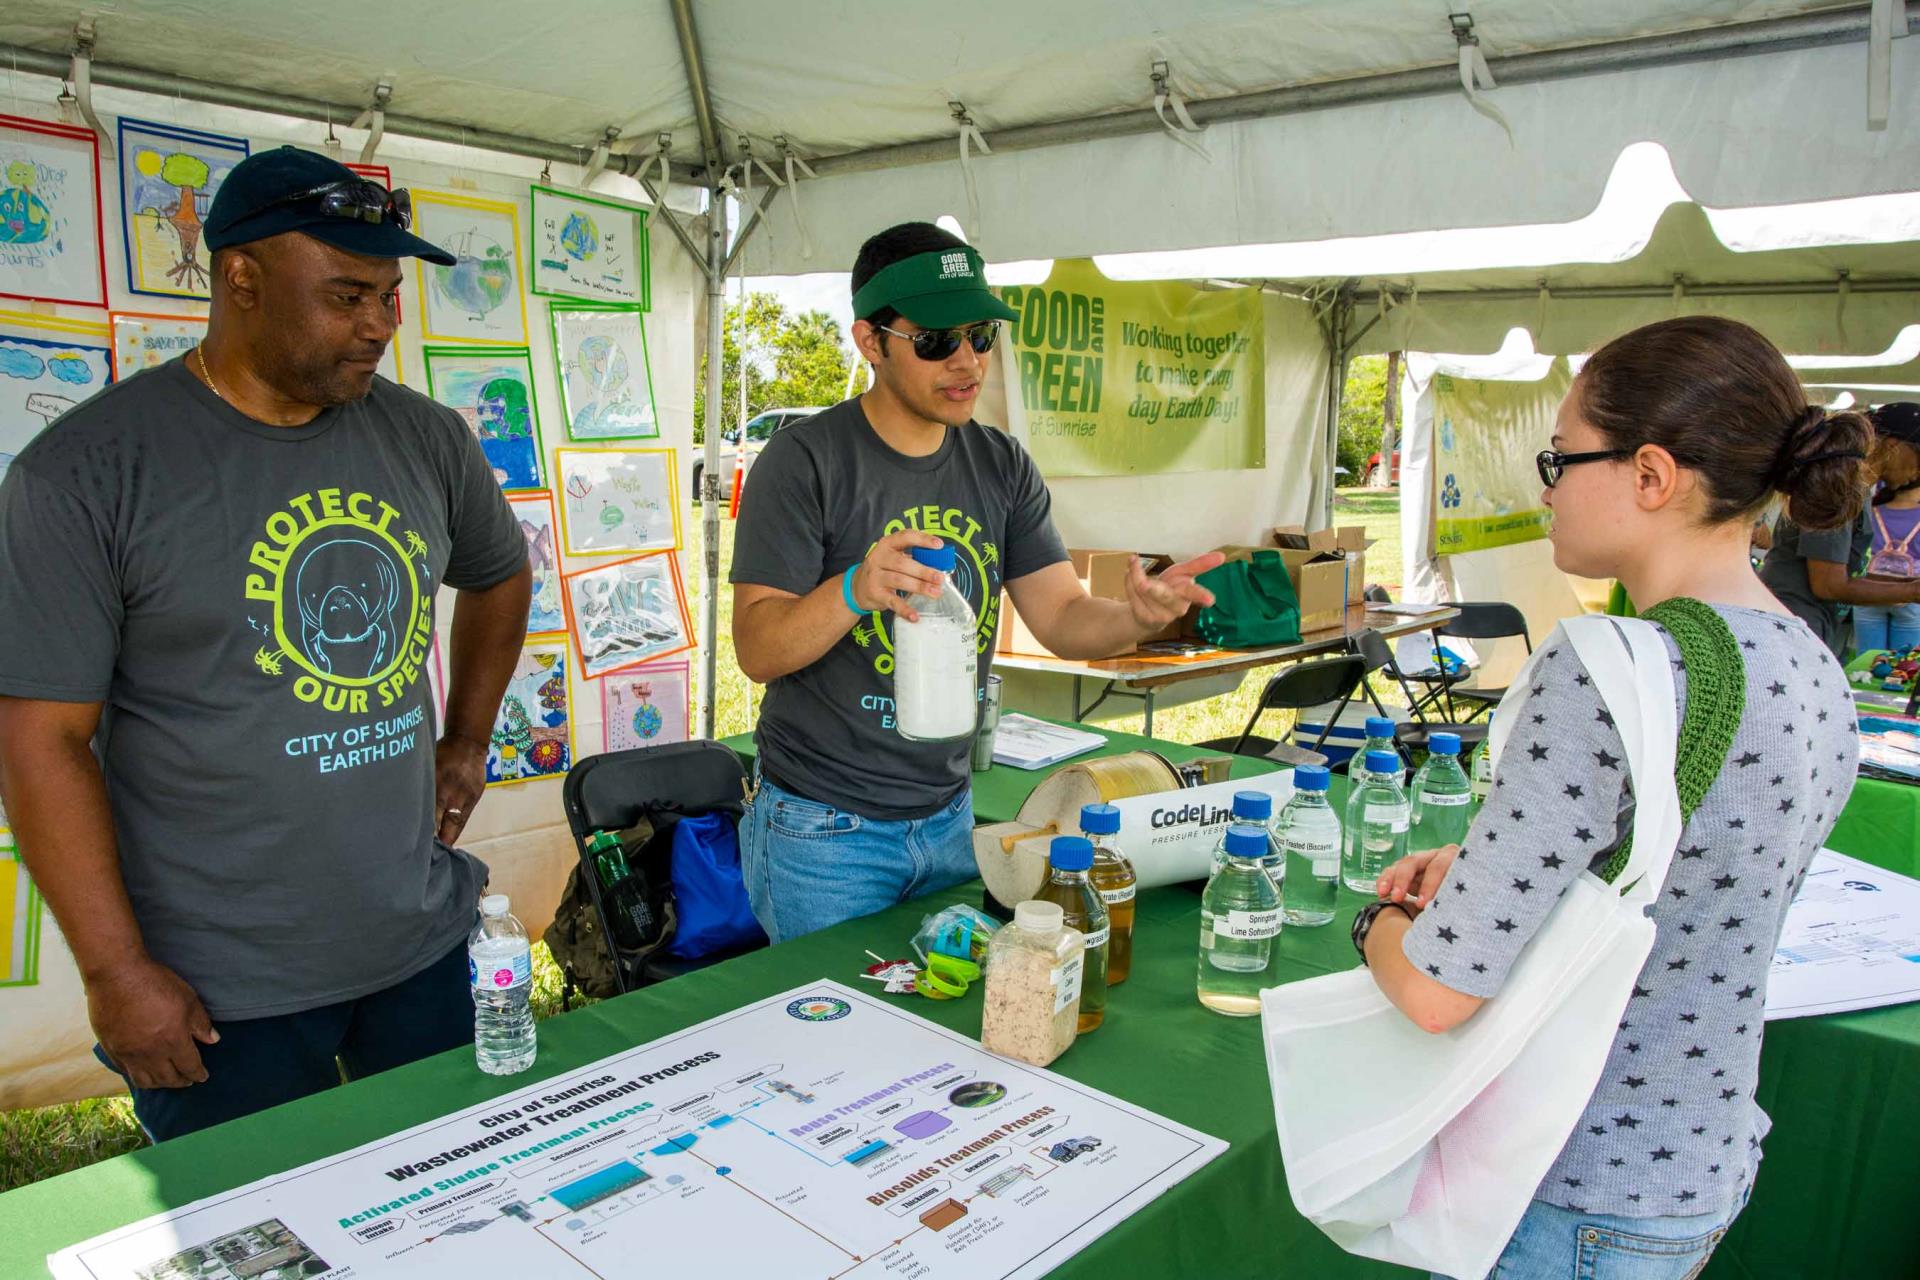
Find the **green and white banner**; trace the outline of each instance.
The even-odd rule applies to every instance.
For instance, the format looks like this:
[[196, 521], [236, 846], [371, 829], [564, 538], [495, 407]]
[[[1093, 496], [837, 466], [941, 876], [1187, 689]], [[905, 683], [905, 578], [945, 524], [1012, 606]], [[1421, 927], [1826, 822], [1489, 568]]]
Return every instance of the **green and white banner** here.
[[1265, 463], [1263, 309], [1257, 289], [1199, 290], [1178, 282], [1115, 282], [1104, 277], [1089, 259], [1058, 260], [1044, 285], [1003, 287], [996, 292], [1020, 314], [1008, 327], [1011, 340], [1005, 370], [1010, 414], [1025, 424], [1027, 448], [1048, 476], [1124, 475], [1261, 468]]
[[1541, 485], [1534, 461], [1536, 453], [1549, 446], [1557, 410], [1570, 385], [1571, 375], [1565, 359], [1557, 359], [1546, 377], [1536, 382], [1465, 379], [1441, 373], [1434, 379], [1434, 437], [1431, 469], [1434, 556], [1446, 556], [1546, 538], [1550, 516], [1541, 501]]

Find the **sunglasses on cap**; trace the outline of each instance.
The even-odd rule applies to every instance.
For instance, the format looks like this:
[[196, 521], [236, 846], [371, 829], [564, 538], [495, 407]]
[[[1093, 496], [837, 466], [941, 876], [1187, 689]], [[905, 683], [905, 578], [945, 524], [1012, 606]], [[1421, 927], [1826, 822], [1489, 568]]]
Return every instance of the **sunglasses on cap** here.
[[918, 358], [927, 361], [940, 361], [950, 358], [958, 349], [964, 339], [975, 353], [983, 355], [991, 351], [997, 342], [1000, 324], [996, 319], [961, 327], [941, 329], [926, 329], [914, 334], [907, 334], [884, 325], [875, 326], [879, 331], [910, 341]]
[[285, 205], [313, 202], [317, 211], [326, 216], [355, 220], [376, 224], [389, 220], [409, 231], [412, 217], [410, 192], [403, 188], [390, 190], [371, 179], [355, 178], [336, 180], [279, 198], [249, 212], [245, 217], [250, 218]]
[[1567, 467], [1599, 461], [1615, 460], [1632, 456], [1634, 451], [1617, 449], [1576, 453], [1565, 453], [1552, 450], [1542, 450], [1536, 456], [1536, 467], [1543, 484], [1548, 488], [1554, 488]]

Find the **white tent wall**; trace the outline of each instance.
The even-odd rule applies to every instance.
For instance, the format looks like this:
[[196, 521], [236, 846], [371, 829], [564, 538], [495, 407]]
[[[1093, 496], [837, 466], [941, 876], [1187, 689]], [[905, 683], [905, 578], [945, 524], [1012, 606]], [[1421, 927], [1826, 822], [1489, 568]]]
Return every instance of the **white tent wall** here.
[[[71, 953], [44, 906], [37, 985], [0, 989], [0, 1111], [110, 1093], [123, 1086], [94, 1061], [83, 993]], [[550, 918], [574, 855], [556, 780], [489, 787], [460, 843], [490, 865], [492, 889], [511, 895], [515, 912], [537, 936]], [[646, 333], [662, 436], [655, 444], [676, 448], [680, 466], [678, 492], [685, 493], [690, 456], [696, 328], [704, 306], [704, 280], [656, 216], [649, 219], [653, 309], [646, 316]], [[541, 166], [512, 157], [396, 137], [382, 147], [375, 162], [391, 165], [395, 184], [513, 202], [525, 237], [530, 217], [528, 188]], [[110, 130], [117, 114], [248, 137], [255, 151], [288, 142], [318, 150], [325, 135], [324, 126], [143, 95], [103, 92], [95, 98]], [[548, 475], [552, 475], [554, 449], [568, 444], [543, 298], [527, 296], [527, 323]], [[103, 159], [104, 240], [110, 306], [122, 310], [203, 314], [207, 305], [128, 294], [112, 161]], [[404, 322], [396, 337], [403, 382], [424, 394], [426, 387], [414, 263], [401, 292]], [[576, 665], [573, 692], [573, 745], [576, 756], [602, 749], [600, 682], [579, 680]], [[6, 301], [0, 308], [105, 323], [107, 313], [92, 309]], [[594, 187], [598, 194], [646, 202], [633, 181], [605, 175]], [[444, 590], [435, 604], [441, 652], [446, 658], [455, 594]], [[53, 112], [23, 100], [4, 104], [8, 112], [54, 119]]]
[[[770, 214], [772, 234], [747, 248], [752, 274], [792, 274], [846, 267], [870, 230], [900, 220], [955, 215], [987, 256], [995, 261], [1302, 240], [1403, 231], [1573, 220], [1595, 208], [1617, 155], [1632, 142], [1663, 143], [1682, 184], [1701, 203], [1721, 207], [1804, 201], [1920, 188], [1920, 40], [1893, 40], [1893, 103], [1886, 131], [1864, 128], [1865, 47], [1851, 44], [1646, 68], [1501, 87], [1486, 95], [1512, 123], [1514, 143], [1455, 92], [1213, 125], [1200, 136], [1211, 162], [1160, 133], [973, 157], [980, 218], [969, 226], [967, 187], [955, 144], [953, 160], [869, 172], [829, 173], [803, 184], [804, 236], [795, 222], [795, 201], [782, 196]], [[806, 71], [762, 68], [801, 87]]]

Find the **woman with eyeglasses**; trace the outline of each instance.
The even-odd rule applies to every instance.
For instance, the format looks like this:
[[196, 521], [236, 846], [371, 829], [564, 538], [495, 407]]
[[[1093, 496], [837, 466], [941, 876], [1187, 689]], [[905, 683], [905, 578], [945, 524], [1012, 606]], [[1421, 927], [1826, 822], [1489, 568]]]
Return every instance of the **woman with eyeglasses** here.
[[[1620, 1021], [1601, 1079], [1494, 1270], [1497, 1275], [1671, 1278], [1696, 1275], [1749, 1196], [1770, 1122], [1755, 1100], [1769, 967], [1786, 909], [1847, 799], [1857, 770], [1858, 743], [1848, 682], [1828, 645], [1757, 578], [1747, 552], [1755, 515], [1778, 492], [1800, 529], [1846, 528], [1860, 511], [1870, 434], [1864, 417], [1812, 408], [1782, 355], [1754, 329], [1706, 315], [1649, 325], [1608, 343], [1581, 370], [1559, 412], [1551, 449], [1539, 455], [1556, 565], [1570, 574], [1620, 580], [1643, 616], [1655, 620], [1674, 659], [1682, 764], [1712, 778], [1687, 818], [1653, 915], [1657, 938]], [[1461, 1024], [1500, 992], [1511, 968], [1570, 883], [1588, 869], [1601, 876], [1632, 829], [1633, 800], [1620, 733], [1572, 644], [1556, 632], [1518, 696], [1490, 795], [1461, 845], [1412, 856], [1391, 867], [1354, 927], [1355, 942], [1383, 992], [1419, 1027], [1438, 1034]], [[1685, 713], [1694, 690], [1701, 698], [1691, 725]]]

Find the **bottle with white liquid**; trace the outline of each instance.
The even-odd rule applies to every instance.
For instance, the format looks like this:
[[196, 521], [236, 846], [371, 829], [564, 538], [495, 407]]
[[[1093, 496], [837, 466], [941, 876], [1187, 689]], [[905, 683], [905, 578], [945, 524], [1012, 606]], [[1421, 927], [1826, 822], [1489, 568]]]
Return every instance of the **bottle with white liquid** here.
[[900, 735], [914, 741], [943, 741], [972, 737], [978, 713], [976, 619], [966, 599], [953, 584], [950, 576], [957, 562], [954, 547], [949, 543], [936, 548], [914, 547], [910, 553], [915, 561], [944, 575], [939, 595], [912, 594], [907, 603], [919, 616], [913, 623], [896, 616], [893, 627], [895, 723]]

